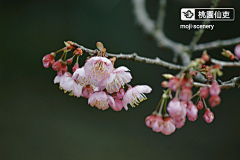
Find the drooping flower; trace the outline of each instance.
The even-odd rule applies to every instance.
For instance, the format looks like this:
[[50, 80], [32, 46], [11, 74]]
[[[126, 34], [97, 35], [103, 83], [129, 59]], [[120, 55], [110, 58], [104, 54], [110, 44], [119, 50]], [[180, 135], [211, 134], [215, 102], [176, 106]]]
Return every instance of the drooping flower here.
[[57, 74], [60, 76], [64, 75], [65, 72], [67, 72], [68, 68], [65, 62], [64, 63], [61, 59], [57, 61], [52, 65], [53, 70], [57, 71]]
[[129, 83], [132, 78], [131, 74], [129, 72], [125, 72], [130, 70], [129, 69], [125, 67], [121, 66], [123, 67], [119, 67], [109, 74], [110, 75], [106, 77], [106, 78], [101, 81], [99, 85], [102, 86], [104, 87], [102, 88], [106, 88], [107, 92], [111, 93], [115, 92], [119, 92], [117, 91], [122, 87], [124, 87], [124, 84]]
[[118, 92], [113, 93], [112, 96], [113, 97], [115, 102], [115, 106], [114, 106], [110, 103], [111, 108], [116, 111], [121, 111], [123, 107], [123, 104], [122, 99], [125, 93], [124, 89], [122, 88], [120, 88]]
[[163, 123], [160, 128], [161, 132], [166, 135], [170, 135], [171, 134], [175, 131], [176, 127], [175, 126], [172, 118], [168, 117], [164, 117], [163, 122]]
[[208, 123], [211, 123], [214, 119], [214, 115], [210, 110], [208, 107], [205, 111], [205, 114], [203, 116], [204, 120]]
[[186, 104], [185, 102], [181, 102], [176, 98], [175, 98], [169, 102], [167, 109], [170, 116], [174, 119], [178, 120], [183, 119], [186, 115]]
[[161, 132], [162, 131], [164, 127], [162, 126], [164, 122], [163, 118], [161, 117], [163, 116], [158, 114], [155, 118], [152, 123], [152, 127], [151, 125], [153, 131], [156, 132]]
[[155, 119], [156, 115], [154, 114], [149, 115], [151, 116], [146, 117], [145, 122], [145, 124], [148, 126], [146, 127], [152, 128], [153, 122], [155, 122]]
[[198, 113], [197, 115], [198, 111], [198, 110], [196, 106], [190, 101], [190, 103], [189, 101], [186, 110], [187, 108], [187, 113], [188, 119], [191, 121], [195, 121], [198, 117]]
[[209, 102], [212, 108], [213, 107], [214, 107], [220, 104], [221, 100], [221, 98], [217, 95], [213, 96], [212, 95], [209, 99]]
[[112, 104], [110, 105], [115, 106], [115, 104], [114, 100], [111, 96], [106, 94], [106, 92], [102, 91], [98, 91], [100, 92], [95, 92], [91, 94], [88, 100], [88, 102], [92, 107], [95, 106], [99, 109], [105, 110], [105, 109], [109, 108], [109, 104]]
[[200, 90], [200, 95], [199, 93], [200, 97], [201, 97], [205, 99], [207, 98], [209, 93], [208, 92], [208, 88], [206, 87], [201, 87]]
[[180, 88], [180, 82], [179, 78], [175, 77], [174, 77], [170, 79], [168, 85], [169, 83], [169, 88], [173, 91], [175, 91]]
[[138, 103], [142, 102], [142, 101], [147, 99], [145, 95], [142, 93], [150, 93], [152, 89], [149, 86], [145, 85], [138, 85], [132, 88], [127, 90], [123, 98], [123, 105], [126, 111], [127, 110], [128, 110], [127, 104], [129, 103], [132, 107], [136, 107], [134, 106], [139, 104]]
[[203, 107], [203, 102], [200, 100], [197, 105], [198, 110], [201, 110]]
[[104, 57], [100, 57], [96, 56], [97, 57], [93, 57], [86, 61], [85, 66], [84, 65], [85, 71], [87, 76], [90, 76], [98, 82], [99, 82], [108, 76], [113, 70], [113, 66], [110, 60]]
[[48, 68], [54, 64], [55, 60], [55, 54], [53, 53], [52, 53], [45, 55], [43, 58], [42, 63], [43, 61], [43, 66], [46, 68]]
[[189, 88], [183, 88], [180, 93], [179, 96], [179, 97], [182, 101], [186, 101], [186, 102], [190, 100], [192, 96], [192, 90]]
[[210, 95], [215, 96], [219, 95], [221, 91], [221, 89], [217, 82], [215, 81], [213, 81], [211, 86], [209, 90], [210, 94]]
[[182, 117], [184, 118], [178, 120], [174, 119], [173, 120], [176, 127], [177, 128], [179, 129], [183, 127], [185, 123], [186, 119], [186, 117]]

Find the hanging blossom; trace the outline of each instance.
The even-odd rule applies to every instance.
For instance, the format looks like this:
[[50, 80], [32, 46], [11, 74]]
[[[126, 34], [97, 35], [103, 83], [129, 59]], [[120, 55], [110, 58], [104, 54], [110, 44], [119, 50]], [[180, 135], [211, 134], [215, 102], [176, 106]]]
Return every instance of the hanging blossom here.
[[[97, 45], [98, 50], [96, 55], [92, 55], [88, 57], [85, 62], [84, 66], [79, 68], [79, 62], [78, 64], [79, 57], [83, 55], [83, 50], [76, 45], [70, 41], [65, 42], [66, 47], [47, 55], [43, 59], [43, 64], [46, 69], [52, 66], [53, 70], [57, 71], [57, 75], [54, 80], [54, 84], [59, 83], [59, 88], [64, 90], [65, 93], [70, 91], [70, 95], [78, 97], [82, 96], [83, 97], [88, 98], [88, 102], [92, 107], [94, 106], [101, 110], [105, 110], [109, 108], [109, 106], [115, 111], [121, 111], [123, 107], [128, 110], [127, 104], [129, 104], [133, 107], [142, 101], [148, 98], [143, 93], [150, 93], [152, 89], [146, 85], [131, 87], [128, 83], [131, 81], [132, 77], [127, 67], [122, 66], [115, 69], [114, 64], [117, 58], [106, 58], [106, 48], [104, 48], [102, 43], [98, 42]], [[76, 57], [76, 62], [72, 68], [73, 74], [68, 72], [68, 65], [72, 64], [75, 57]], [[55, 61], [56, 54], [63, 51], [61, 58]], [[73, 56], [67, 59], [67, 54], [73, 49]]]

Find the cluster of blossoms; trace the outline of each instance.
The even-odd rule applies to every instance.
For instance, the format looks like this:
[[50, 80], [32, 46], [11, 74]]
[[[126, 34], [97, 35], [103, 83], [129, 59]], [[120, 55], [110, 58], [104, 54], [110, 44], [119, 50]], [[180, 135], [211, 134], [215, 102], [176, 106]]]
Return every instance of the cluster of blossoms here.
[[[155, 111], [151, 115], [147, 117], [145, 121], [147, 126], [151, 128], [156, 132], [161, 132], [166, 135], [170, 135], [172, 133], [178, 128], [178, 129], [183, 127], [185, 123], [187, 117], [189, 121], [195, 121], [198, 117], [198, 111], [202, 109], [205, 105], [205, 113], [202, 118], [208, 123], [212, 122], [214, 118], [214, 115], [207, 106], [205, 100], [210, 93], [209, 103], [212, 108], [220, 104], [221, 100], [219, 96], [221, 89], [216, 80], [216, 75], [222, 75], [219, 65], [207, 65], [210, 58], [205, 51], [201, 58], [197, 59], [175, 76], [169, 74], [165, 74], [164, 77], [170, 79], [169, 81], [163, 81], [161, 86], [168, 88], [163, 95]], [[193, 95], [192, 91], [193, 83], [193, 78], [198, 74], [203, 75], [206, 80], [206, 87], [201, 87], [197, 93]], [[198, 95], [197, 106], [192, 102], [192, 98]], [[173, 99], [172, 96], [172, 92], [176, 93]], [[164, 107], [164, 113], [162, 117], [162, 110]], [[171, 99], [167, 105], [168, 98], [171, 98]]]
[[[118, 111], [122, 110], [123, 106], [128, 111], [127, 103], [134, 107], [144, 100], [147, 99], [144, 93], [150, 93], [152, 89], [146, 85], [138, 85], [134, 87], [128, 84], [132, 78], [128, 68], [123, 66], [116, 68], [114, 68], [115, 57], [108, 59], [106, 55], [106, 48], [104, 48], [102, 43], [98, 42], [97, 45], [98, 50], [97, 55], [93, 55], [89, 56], [85, 62], [84, 66], [80, 68], [78, 63], [79, 57], [83, 54], [83, 50], [74, 43], [69, 41], [64, 43], [67, 45], [62, 49], [56, 52], [47, 55], [43, 57], [43, 66], [46, 68], [52, 66], [53, 70], [57, 71], [57, 75], [54, 80], [54, 83], [59, 83], [59, 88], [64, 90], [65, 93], [69, 91], [69, 95], [88, 98], [88, 102], [92, 107], [95, 106], [99, 109], [105, 110], [109, 108], [109, 104], [113, 110]], [[75, 56], [77, 57], [76, 62], [72, 68], [73, 74], [68, 71], [67, 65], [71, 65], [73, 60]], [[57, 53], [61, 52], [63, 51], [62, 57], [55, 62], [55, 58]], [[73, 56], [66, 60], [67, 54], [70, 50], [73, 50]]]

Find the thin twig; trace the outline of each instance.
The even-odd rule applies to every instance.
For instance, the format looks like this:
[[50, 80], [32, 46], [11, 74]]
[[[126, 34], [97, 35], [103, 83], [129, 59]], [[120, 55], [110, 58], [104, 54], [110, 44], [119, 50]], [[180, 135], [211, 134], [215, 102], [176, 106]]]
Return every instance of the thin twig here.
[[[165, 67], [169, 69], [176, 70], [180, 70], [184, 68], [184, 66], [174, 64], [164, 61], [157, 57], [154, 59], [138, 56], [137, 53], [127, 54], [121, 54], [123, 53], [117, 54], [107, 53], [105, 54], [109, 57], [116, 57], [118, 59], [123, 59], [136, 61], [144, 63], [159, 65]], [[76, 43], [74, 43], [75, 46], [82, 49], [84, 53], [85, 52], [88, 53], [92, 55], [96, 55], [98, 54], [98, 50], [93, 50], [86, 48], [83, 46]]]
[[[195, 46], [198, 42], [203, 34], [205, 30], [205, 28], [202, 28], [197, 31], [195, 31], [195, 35], [190, 43], [188, 53], [190, 56], [193, 51]], [[211, 8], [213, 8], [217, 7], [218, 3], [219, 5], [220, 0], [212, 0], [212, 3]], [[206, 19], [206, 20], [202, 22], [202, 25], [207, 25], [209, 24], [211, 20], [210, 19]], [[214, 9], [211, 9], [212, 12]]]
[[[238, 88], [240, 87], [240, 76], [238, 77], [236, 77], [226, 82], [222, 82], [221, 86], [220, 84], [221, 89], [227, 90], [227, 89], [239, 87]], [[211, 87], [211, 85], [200, 83], [196, 82], [195, 81], [193, 85], [196, 87]]]
[[165, 15], [166, 14], [165, 9], [167, 1], [168, 0], [159, 0], [159, 8], [157, 20], [157, 25], [158, 29], [163, 31], [164, 27]]
[[225, 66], [228, 67], [240, 67], [240, 62], [229, 62], [221, 61], [213, 58], [212, 57], [210, 61], [215, 64], [217, 64], [223, 67]]

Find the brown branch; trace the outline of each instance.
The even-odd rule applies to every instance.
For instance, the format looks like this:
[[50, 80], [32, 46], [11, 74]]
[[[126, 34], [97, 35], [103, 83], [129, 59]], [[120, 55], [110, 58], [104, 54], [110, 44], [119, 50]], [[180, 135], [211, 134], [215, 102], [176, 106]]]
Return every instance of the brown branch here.
[[[193, 52], [194, 48], [196, 45], [198, 41], [199, 41], [205, 30], [205, 28], [203, 28], [201, 29], [197, 30], [199, 31], [195, 31], [195, 35], [192, 40], [190, 44], [189, 43], [189, 47], [188, 54], [192, 55], [190, 54]], [[218, 3], [219, 5], [220, 0], [212, 0], [212, 4], [211, 8], [213, 8], [217, 7]], [[206, 19], [206, 20], [202, 22], [202, 25], [207, 25], [209, 24], [211, 20], [210, 19]], [[212, 12], [214, 9], [211, 9]]]
[[[221, 86], [220, 84], [221, 89], [226, 90], [232, 88], [237, 88], [235, 87], [239, 88], [240, 86], [240, 76], [238, 77], [236, 77], [226, 82], [222, 82]], [[211, 85], [200, 83], [196, 82], [195, 81], [193, 85], [196, 87], [211, 87]]]
[[[174, 70], [180, 70], [184, 68], [184, 66], [177, 65], [164, 61], [157, 57], [154, 59], [138, 56], [137, 53], [127, 54], [121, 54], [123, 53], [117, 54], [107, 53], [105, 54], [109, 57], [116, 57], [118, 59], [123, 59], [136, 61], [149, 64], [153, 64], [158, 65]], [[83, 46], [76, 43], [74, 43], [75, 47], [81, 48], [83, 51], [84, 52], [88, 53], [92, 55], [96, 55], [98, 54], [98, 50], [93, 50], [86, 48]]]
[[[206, 43], [198, 44], [196, 44], [200, 38], [203, 33], [204, 32], [199, 32], [196, 37], [197, 38], [193, 38], [192, 45], [184, 45], [181, 43], [173, 41], [164, 35], [163, 29], [165, 13], [166, 0], [160, 0], [159, 12], [158, 13], [157, 24], [150, 18], [146, 10], [145, 4], [145, 0], [132, 0], [133, 5], [133, 9], [136, 21], [142, 27], [145, 32], [153, 37], [157, 43], [159, 47], [167, 48], [167, 49], [171, 50], [174, 54], [174, 61], [176, 61], [177, 57], [180, 56], [182, 60], [183, 65], [186, 65], [190, 63], [190, 55], [188, 52], [189, 50], [193, 50], [193, 52], [211, 49], [228, 46], [233, 45], [240, 43], [240, 37], [235, 38], [226, 40], [219, 40]], [[213, 6], [210, 7], [213, 7], [218, 4], [219, 0], [215, 0]], [[230, 64], [224, 63], [224, 66], [228, 66]], [[209, 21], [207, 21], [203, 23], [207, 23]]]
[[215, 64], [217, 64], [223, 67], [225, 66], [228, 67], [240, 67], [240, 62], [228, 62], [222, 61], [212, 58], [211, 57], [210, 61]]

